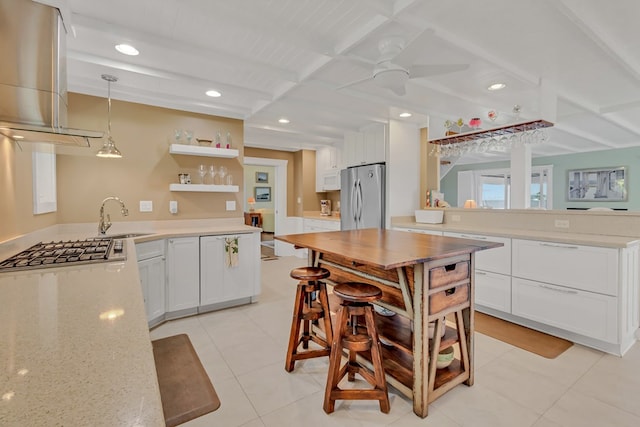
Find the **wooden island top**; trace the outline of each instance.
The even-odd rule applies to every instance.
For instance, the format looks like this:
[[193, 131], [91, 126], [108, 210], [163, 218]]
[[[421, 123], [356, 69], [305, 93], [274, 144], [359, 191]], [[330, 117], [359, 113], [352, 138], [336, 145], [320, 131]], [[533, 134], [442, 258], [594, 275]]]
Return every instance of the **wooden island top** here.
[[292, 244], [297, 247], [306, 248], [323, 253], [328, 253], [346, 257], [355, 262], [381, 268], [386, 270], [469, 253], [501, 246], [501, 243], [439, 236], [383, 229], [362, 229], [358, 230], [310, 233], [275, 236], [276, 239]]
[[[383, 298], [375, 303], [397, 314], [392, 316], [376, 315], [376, 326], [381, 339], [383, 364], [388, 383], [413, 400], [413, 411], [422, 418], [428, 415], [428, 404], [459, 384], [472, 385], [474, 380], [474, 337], [474, 274], [475, 252], [502, 246], [502, 243], [439, 236], [384, 229], [363, 229], [358, 230], [296, 234], [274, 237], [297, 247], [308, 249], [308, 265], [329, 269], [330, 277], [324, 280], [331, 285], [353, 281], [373, 284], [382, 290]], [[438, 352], [452, 346], [457, 349], [455, 360], [447, 368], [438, 369], [436, 363]], [[428, 332], [430, 324], [435, 330], [431, 339]], [[365, 354], [360, 360], [367, 365], [369, 356]]]

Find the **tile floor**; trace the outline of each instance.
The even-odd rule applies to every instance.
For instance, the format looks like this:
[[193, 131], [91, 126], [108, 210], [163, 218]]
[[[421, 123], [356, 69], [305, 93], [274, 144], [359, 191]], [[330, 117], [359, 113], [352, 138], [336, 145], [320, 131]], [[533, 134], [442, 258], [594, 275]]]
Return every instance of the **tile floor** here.
[[151, 331], [152, 339], [183, 333], [188, 334], [222, 402], [221, 407], [216, 411], [184, 424], [190, 426], [256, 427], [261, 426], [390, 426], [394, 427], [431, 426], [445, 427], [466, 426], [533, 426], [537, 427], [578, 426], [640, 426], [640, 345], [636, 345], [621, 359], [576, 344], [557, 359], [547, 360], [481, 334], [476, 334], [476, 364], [475, 385], [471, 387], [460, 385], [429, 406], [429, 417], [422, 419], [413, 414], [411, 402], [392, 388], [390, 392], [391, 410], [389, 414], [381, 414], [377, 402], [355, 401], [337, 401], [335, 413], [327, 416], [322, 409], [327, 363], [326, 358], [297, 362], [294, 373], [285, 373], [284, 362], [290, 325], [295, 283], [289, 276], [290, 269], [305, 264], [303, 259], [292, 257], [283, 257], [276, 260], [262, 261], [262, 295], [259, 303], [168, 322]]

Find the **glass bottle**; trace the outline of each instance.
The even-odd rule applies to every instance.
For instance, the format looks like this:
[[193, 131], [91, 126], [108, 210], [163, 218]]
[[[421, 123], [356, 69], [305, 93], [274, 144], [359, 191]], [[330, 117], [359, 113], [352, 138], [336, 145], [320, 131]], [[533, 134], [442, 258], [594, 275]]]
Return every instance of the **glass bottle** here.
[[227, 132], [226, 137], [226, 148], [228, 149], [232, 148], [232, 139], [231, 134], [228, 130]]

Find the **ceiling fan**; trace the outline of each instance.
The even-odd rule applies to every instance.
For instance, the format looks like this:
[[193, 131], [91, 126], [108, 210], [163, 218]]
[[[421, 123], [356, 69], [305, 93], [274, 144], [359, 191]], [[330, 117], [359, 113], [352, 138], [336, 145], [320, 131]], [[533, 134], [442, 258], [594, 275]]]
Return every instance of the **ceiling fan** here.
[[[406, 93], [405, 84], [409, 79], [421, 78], [465, 70], [470, 66], [467, 64], [415, 64], [408, 66], [400, 65], [411, 62], [413, 54], [406, 44], [405, 39], [400, 36], [387, 36], [378, 41], [378, 48], [380, 55], [375, 64], [372, 75], [366, 78], [351, 82], [338, 88], [341, 89], [357, 85], [365, 82], [371, 80], [380, 87], [390, 90], [400, 97]], [[432, 36], [433, 31], [427, 31], [410, 43], [414, 46], [422, 42], [424, 38]]]

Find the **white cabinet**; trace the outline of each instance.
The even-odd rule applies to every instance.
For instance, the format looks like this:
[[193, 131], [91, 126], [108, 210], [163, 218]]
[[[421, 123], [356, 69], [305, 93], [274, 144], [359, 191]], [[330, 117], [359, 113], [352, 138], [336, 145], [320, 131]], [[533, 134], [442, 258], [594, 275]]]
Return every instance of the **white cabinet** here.
[[481, 235], [477, 234], [445, 232], [444, 236], [502, 243], [502, 247], [476, 252], [475, 259], [475, 301], [480, 311], [484, 311], [482, 307], [486, 307], [507, 313], [511, 313], [511, 300], [512, 296], [511, 281], [511, 239], [502, 237]]
[[360, 132], [346, 132], [344, 139], [344, 163], [347, 167], [381, 162], [385, 162], [386, 158], [386, 125], [378, 123], [363, 128]]
[[320, 192], [340, 190], [340, 174], [341, 166], [340, 161], [341, 153], [339, 148], [330, 146], [320, 148], [316, 152], [316, 192]]
[[397, 227], [392, 228], [395, 230], [423, 234], [442, 236], [444, 232], [433, 230], [415, 228]]
[[503, 243], [502, 247], [477, 252], [475, 258], [475, 265], [476, 269], [507, 275], [511, 275], [511, 239], [502, 237], [467, 233], [461, 233], [445, 232], [444, 236], [485, 241]]
[[[205, 236], [200, 238], [200, 304], [206, 311], [206, 306], [225, 304], [232, 305], [249, 302], [259, 294], [260, 283], [259, 270], [260, 255], [259, 250], [259, 234], [255, 233], [244, 234], [213, 236]], [[225, 248], [231, 249], [235, 246], [234, 239], [237, 239], [237, 265], [231, 265], [231, 259]]]
[[512, 313], [516, 315], [591, 338], [612, 343], [618, 343], [618, 327], [617, 298], [610, 296], [563, 287], [514, 277], [513, 286]]
[[165, 276], [165, 261], [164, 240], [158, 240], [154, 241], [146, 242], [136, 244], [136, 251], [140, 280], [144, 298], [145, 309], [147, 316], [147, 320], [150, 327], [154, 326], [164, 320], [165, 310], [165, 289], [166, 285]]
[[[511, 300], [512, 296], [511, 281], [511, 276], [479, 270], [475, 269], [475, 300], [476, 305], [486, 307], [507, 313], [511, 313]], [[481, 307], [476, 307], [482, 311]]]
[[188, 314], [196, 313], [200, 298], [200, 287], [199, 274], [200, 270], [199, 243], [199, 237], [183, 237], [168, 239], [167, 250], [167, 317], [175, 317]]
[[316, 219], [304, 218], [303, 223], [303, 229], [305, 233], [319, 232], [334, 231], [340, 231], [340, 221], [336, 220], [328, 220]]
[[618, 292], [618, 250], [611, 248], [607, 248], [540, 241], [513, 239], [513, 276], [559, 285], [582, 290], [616, 296]]

